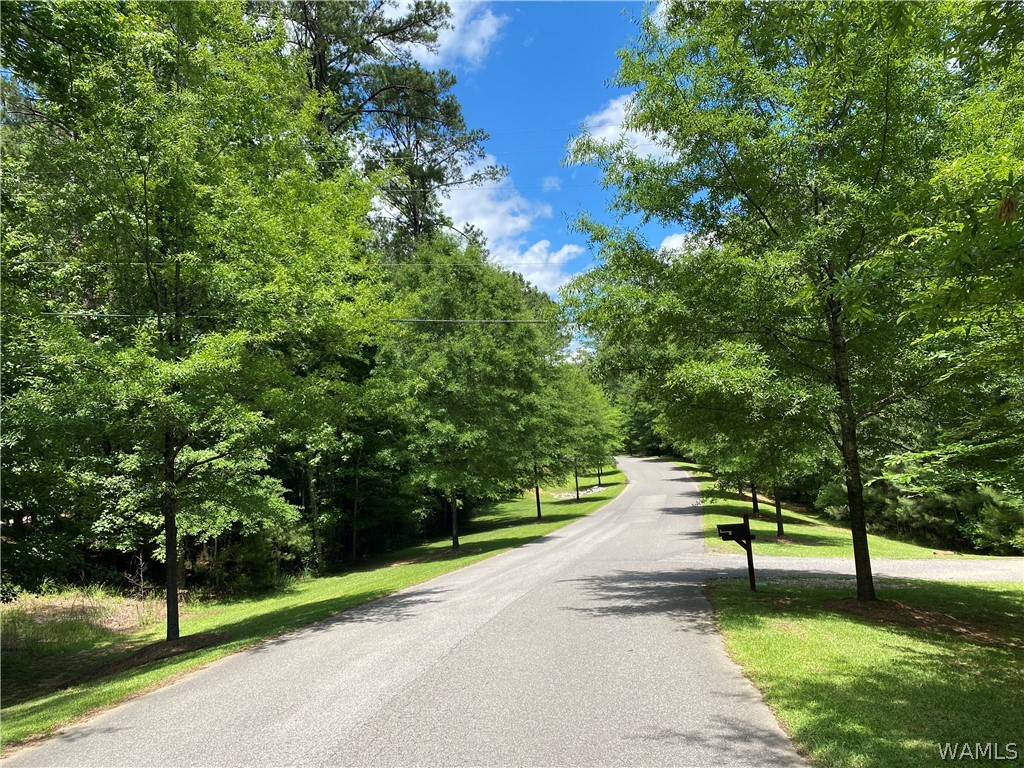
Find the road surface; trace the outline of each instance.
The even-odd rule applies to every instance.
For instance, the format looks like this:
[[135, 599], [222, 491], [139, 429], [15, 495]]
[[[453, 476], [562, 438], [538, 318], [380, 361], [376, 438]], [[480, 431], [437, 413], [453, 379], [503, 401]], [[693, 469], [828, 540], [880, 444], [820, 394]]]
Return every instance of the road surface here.
[[[744, 557], [704, 555], [698, 486], [683, 471], [657, 459], [620, 459], [631, 482], [616, 500], [584, 519], [529, 544], [221, 660], [173, 684], [68, 729], [63, 735], [13, 754], [4, 766], [379, 766], [518, 765], [541, 766], [788, 766], [805, 765], [757, 692], [726, 655], [699, 584], [711, 575], [744, 572]], [[846, 561], [788, 558], [764, 558], [759, 572], [848, 572]], [[912, 576], [936, 567], [926, 562], [877, 563], [879, 575]], [[990, 568], [975, 578], [1007, 578], [997, 565]]]

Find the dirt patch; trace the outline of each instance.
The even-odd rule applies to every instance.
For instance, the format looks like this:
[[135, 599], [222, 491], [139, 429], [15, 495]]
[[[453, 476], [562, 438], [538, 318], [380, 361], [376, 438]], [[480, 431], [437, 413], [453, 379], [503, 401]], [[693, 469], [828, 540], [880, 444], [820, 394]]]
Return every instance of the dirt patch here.
[[80, 621], [111, 632], [120, 633], [131, 633], [145, 623], [163, 619], [165, 608], [162, 601], [152, 600], [142, 601], [137, 599], [107, 596], [97, 598], [78, 596], [44, 596], [24, 595], [10, 605], [9, 609], [24, 611], [37, 626], [68, 621]]
[[387, 567], [395, 567], [458, 557], [469, 554], [477, 554], [484, 550], [480, 547], [461, 547], [458, 549], [448, 548], [439, 552], [412, 559], [389, 563]]
[[953, 635], [973, 643], [984, 645], [1022, 647], [1019, 643], [1015, 643], [991, 627], [957, 618], [951, 615], [907, 605], [898, 601], [889, 600], [865, 601], [854, 598], [847, 598], [836, 600], [826, 600], [821, 603], [824, 607], [861, 618], [944, 634]]

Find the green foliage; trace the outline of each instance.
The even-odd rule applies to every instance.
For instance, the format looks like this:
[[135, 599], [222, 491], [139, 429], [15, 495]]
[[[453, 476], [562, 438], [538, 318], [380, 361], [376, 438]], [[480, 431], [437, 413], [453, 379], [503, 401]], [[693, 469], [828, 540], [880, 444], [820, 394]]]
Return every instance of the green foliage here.
[[[5, 589], [113, 577], [152, 562], [167, 561], [149, 580], [174, 579], [181, 573], [186, 586], [238, 591], [263, 588], [299, 572], [332, 572], [377, 553], [413, 544], [431, 527], [453, 487], [468, 518], [490, 500], [516, 494], [538, 464], [542, 479], [563, 477], [574, 462], [606, 461], [613, 447], [614, 418], [599, 392], [563, 360], [566, 343], [552, 299], [487, 260], [484, 244], [475, 232], [449, 239], [440, 201], [448, 185], [497, 178], [501, 169], [477, 167], [485, 134], [466, 125], [448, 72], [426, 70], [414, 61], [409, 46], [432, 46], [451, 13], [444, 3], [226, 3], [54, 2], [5, 5], [3, 31], [3, 339]], [[543, 323], [402, 326], [388, 319], [518, 319]]]
[[[16, 60], [20, 89], [34, 88], [38, 120], [7, 126], [16, 183], [8, 187], [5, 250], [16, 279], [4, 284], [19, 319], [5, 327], [14, 348], [5, 383], [12, 432], [5, 436], [16, 456], [42, 443], [56, 450], [42, 454], [57, 482], [45, 500], [26, 487], [19, 506], [38, 523], [68, 515], [89, 521], [100, 545], [133, 549], [158, 531], [170, 508], [184, 533], [206, 539], [237, 523], [250, 530], [295, 519], [280, 482], [265, 473], [277, 433], [265, 391], [290, 387], [293, 374], [279, 356], [312, 338], [335, 345], [335, 354], [365, 343], [372, 320], [375, 292], [356, 290], [364, 271], [359, 259], [371, 193], [349, 173], [321, 180], [305, 156], [304, 135], [316, 132], [311, 100], [303, 102], [301, 71], [285, 52], [280, 23], [259, 36], [238, 5], [162, 5], [146, 13], [133, 6], [107, 6], [109, 28], [102, 60], [86, 58], [74, 79], [74, 95], [52, 84], [34, 57]], [[76, 4], [32, 6], [22, 20], [26, 30], [55, 17], [78, 18]], [[75, 446], [56, 443], [42, 432], [80, 425]], [[75, 499], [85, 512], [50, 505], [59, 499]]]
[[[528, 424], [534, 416], [533, 405], [560, 341], [548, 325], [494, 323], [501, 320], [553, 321], [553, 302], [514, 276], [487, 263], [485, 255], [474, 243], [462, 248], [454, 240], [438, 236], [424, 243], [403, 275], [401, 308], [411, 318], [427, 322], [405, 324], [403, 331], [382, 348], [379, 375], [400, 387], [395, 407], [409, 426], [409, 448], [417, 458], [414, 474], [423, 485], [445, 495], [455, 488], [476, 497], [512, 487], [522, 478], [523, 467], [532, 463]], [[449, 289], [453, 281], [461, 287], [456, 293]]]
[[847, 514], [858, 554], [859, 594], [869, 596], [866, 526], [872, 524], [926, 532], [924, 507], [915, 523], [872, 482], [883, 476], [904, 494], [968, 493], [983, 484], [1019, 497], [1021, 339], [1019, 222], [1015, 215], [1020, 179], [1020, 26], [1015, 9], [977, 4], [804, 4], [675, 3], [643, 21], [636, 41], [622, 51], [617, 85], [634, 91], [625, 127], [656, 139], [664, 150], [650, 155], [585, 134], [572, 145], [573, 160], [597, 164], [614, 195], [612, 211], [677, 227], [690, 236], [683, 248], [657, 252], [635, 232], [583, 218], [580, 224], [604, 259], [600, 267], [575, 281], [569, 299], [572, 315], [595, 342], [597, 367], [608, 376], [631, 377], [630, 397], [654, 413], [658, 432], [682, 451], [704, 459], [733, 481], [796, 483], [803, 475], [843, 476]]

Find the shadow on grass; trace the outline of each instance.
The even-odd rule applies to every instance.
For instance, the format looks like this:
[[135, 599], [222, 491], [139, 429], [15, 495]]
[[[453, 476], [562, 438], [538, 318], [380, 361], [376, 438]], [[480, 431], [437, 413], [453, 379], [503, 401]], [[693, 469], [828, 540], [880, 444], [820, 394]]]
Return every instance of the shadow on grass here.
[[[549, 506], [566, 507], [570, 508], [585, 504], [589, 502], [601, 501], [603, 499], [591, 497], [582, 497], [578, 501], [574, 497], [552, 500], [543, 502], [542, 509]], [[583, 513], [577, 512], [574, 516], [581, 516]]]
[[[747, 595], [736, 587], [711, 586], [728, 636], [732, 631], [746, 632], [747, 642], [780, 632], [780, 622], [788, 622], [807, 631], [797, 652], [801, 656], [791, 665], [780, 659], [753, 662], [752, 675], [765, 691], [766, 699], [788, 724], [792, 732], [825, 765], [875, 767], [933, 765], [940, 763], [939, 744], [954, 742], [1017, 744], [1024, 729], [1024, 712], [1015, 703], [1024, 684], [1024, 647], [978, 644], [945, 632], [879, 621], [829, 610], [821, 604], [824, 595], [837, 596], [836, 591], [779, 589], [780, 594]], [[984, 621], [1008, 637], [1020, 634], [1024, 617], [1019, 590], [976, 589], [968, 585], [931, 584], [882, 591], [882, 598], [894, 598], [926, 610], [943, 611], [970, 621]], [[849, 623], [884, 631], [885, 635], [865, 634], [857, 646], [855, 640], [828, 640], [827, 621]], [[873, 665], [862, 659], [867, 648], [879, 655]], [[814, 665], [800, 659], [820, 659]]]
[[[144, 675], [160, 678], [160, 671], [177, 664], [185, 665], [200, 654], [211, 656], [217, 649], [234, 650], [268, 639], [258, 647], [287, 643], [298, 636], [295, 630], [320, 632], [345, 622], [388, 622], [405, 620], [425, 604], [439, 601], [442, 590], [411, 587], [395, 593], [395, 584], [321, 600], [260, 611], [260, 604], [269, 598], [294, 596], [302, 591], [301, 584], [292, 583], [268, 591], [219, 602], [236, 607], [251, 604], [254, 612], [242, 620], [212, 626], [200, 616], [191, 620], [183, 615], [184, 641], [176, 645], [147, 642], [151, 638], [112, 633], [103, 647], [85, 647], [66, 671], [48, 676], [4, 654], [3, 706], [23, 705], [18, 715], [22, 722], [58, 709], [73, 700], [98, 696], [92, 688], [113, 685]], [[471, 521], [464, 533], [464, 545], [457, 553], [439, 546], [440, 540], [392, 552], [334, 576], [370, 571], [393, 565], [415, 567], [435, 560], [455, 559], [475, 561], [502, 550], [545, 543], [549, 536], [539, 534], [535, 524], [550, 525], [575, 521], [610, 499], [590, 497], [580, 501], [591, 502], [592, 508], [578, 507], [575, 498], [544, 502], [545, 511], [553, 506], [558, 511], [539, 520], [514, 511], [495, 518]], [[477, 538], [500, 529], [507, 530], [509, 535], [491, 539]], [[216, 634], [190, 632], [189, 623], [214, 630]], [[623, 485], [619, 479], [606, 483], [606, 487]], [[428, 568], [424, 573], [425, 580], [437, 574]], [[87, 681], [92, 687], [80, 688]]]
[[[776, 520], [774, 508], [769, 511], [761, 510], [758, 515], [753, 514], [752, 508], [740, 510], [733, 507], [715, 503], [711, 500], [703, 506], [706, 513], [734, 518], [740, 522], [744, 514], [750, 515], [751, 519], [775, 524]], [[811, 526], [825, 523], [817, 523], [783, 513], [782, 519], [785, 526]]]
[[17, 705], [49, 694], [77, 683], [82, 679], [82, 669], [93, 670], [116, 664], [128, 658], [145, 644], [143, 639], [129, 639], [116, 634], [110, 642], [116, 644], [87, 649], [69, 650], [65, 649], [59, 655], [43, 654], [36, 655], [30, 650], [6, 650], [0, 668], [0, 683], [3, 707]]
[[[176, 647], [168, 648], [165, 642], [147, 642], [147, 638], [112, 633], [109, 644], [65, 654], [57, 663], [52, 659], [21, 658], [15, 653], [5, 652], [3, 664], [3, 707], [22, 704], [86, 682], [112, 682], [163, 668], [172, 663], [192, 658], [196, 653], [230, 645], [247, 645], [269, 636], [281, 635], [266, 642], [279, 645], [293, 638], [295, 630], [324, 631], [339, 623], [354, 621], [369, 622], [390, 622], [403, 620], [424, 604], [437, 601], [440, 590], [412, 588], [396, 593], [392, 585], [256, 613], [242, 620], [215, 626], [216, 638], [202, 637], [202, 650], [192, 647], [191, 639], [208, 633], [189, 633], [188, 616], [183, 616], [183, 639]], [[497, 551], [544, 542], [548, 537], [535, 535], [529, 524], [520, 522], [522, 535], [466, 542], [459, 551], [424, 549], [423, 553], [432, 560], [465, 558], [477, 559]], [[252, 604], [256, 611], [260, 602], [269, 598], [293, 595], [302, 590], [293, 584], [260, 593], [222, 602], [229, 606]], [[574, 519], [579, 515], [549, 515], [540, 522], [548, 523]], [[166, 651], [168, 656], [155, 660], [151, 657]], [[417, 562], [407, 562], [394, 567], [416, 566]], [[130, 663], [133, 656], [137, 656], [137, 663]]]

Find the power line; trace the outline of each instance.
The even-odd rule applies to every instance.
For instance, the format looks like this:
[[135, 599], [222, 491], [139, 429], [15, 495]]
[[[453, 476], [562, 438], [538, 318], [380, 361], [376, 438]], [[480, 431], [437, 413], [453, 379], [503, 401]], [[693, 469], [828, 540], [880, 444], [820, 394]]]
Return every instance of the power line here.
[[[525, 266], [559, 266], [550, 262], [542, 261], [519, 261], [508, 264], [497, 262], [419, 262], [365, 263], [357, 265], [362, 266], [388, 268], [397, 268], [416, 267], [420, 268], [441, 267], [486, 267], [508, 269], [512, 269]], [[140, 262], [96, 262], [80, 263], [68, 261], [29, 261], [5, 265], [8, 269], [20, 267], [45, 266], [57, 266], [78, 265], [84, 268], [108, 266], [151, 266], [155, 268], [175, 266], [210, 266], [223, 264], [225, 262], [199, 262], [195, 261], [154, 263]]]
[[416, 318], [387, 318], [388, 322], [398, 323], [423, 324], [549, 324], [554, 321], [542, 320], [491, 319], [438, 319]]
[[[489, 154], [493, 154], [497, 158], [498, 154], [503, 157], [512, 155], [563, 152], [568, 150], [567, 145], [562, 147], [537, 149], [517, 150], [499, 150], [489, 149]], [[422, 156], [404, 155], [382, 155], [383, 159], [392, 160], [413, 160], [420, 159]], [[630, 144], [630, 148], [638, 148], [652, 146], [660, 146], [661, 142], [643, 142], [645, 143]], [[345, 162], [345, 159], [332, 160], [320, 161], [326, 163], [338, 163]], [[361, 153], [356, 155], [356, 159], [362, 160], [366, 158], [366, 154]], [[349, 157], [349, 162], [353, 159]]]
[[[582, 126], [578, 124], [573, 126], [554, 128], [529, 129], [516, 131], [506, 131], [494, 133], [488, 132], [488, 136], [513, 135], [533, 133], [564, 131], [579, 131]], [[600, 128], [627, 127], [626, 124], [619, 122], [610, 122], [590, 125], [583, 124], [582, 127], [589, 131]]]
[[592, 182], [587, 184], [561, 186], [557, 187], [541, 185], [520, 186], [516, 185], [503, 185], [479, 186], [468, 184], [442, 185], [430, 188], [405, 188], [389, 189], [381, 186], [381, 191], [398, 192], [442, 192], [448, 190], [464, 190], [468, 191], [487, 190], [506, 190], [512, 192], [527, 189], [545, 189], [553, 191], [564, 189], [571, 189], [590, 188], [599, 186], [599, 182]]
[[[439, 319], [417, 318], [386, 318], [387, 322], [414, 324], [550, 324], [554, 321], [544, 320], [488, 319]], [[131, 319], [160, 319], [156, 315], [148, 314], [112, 313], [72, 312], [40, 312], [40, 316], [53, 317], [78, 317], [90, 319], [108, 318]], [[168, 315], [163, 318], [168, 321], [182, 319], [217, 319], [223, 316], [207, 315]]]
[[161, 319], [168, 320], [166, 321], [181, 319], [216, 319], [222, 316], [208, 315], [168, 315], [160, 316], [149, 314], [107, 313], [81, 312], [40, 312], [40, 316], [58, 317], [110, 318]]

